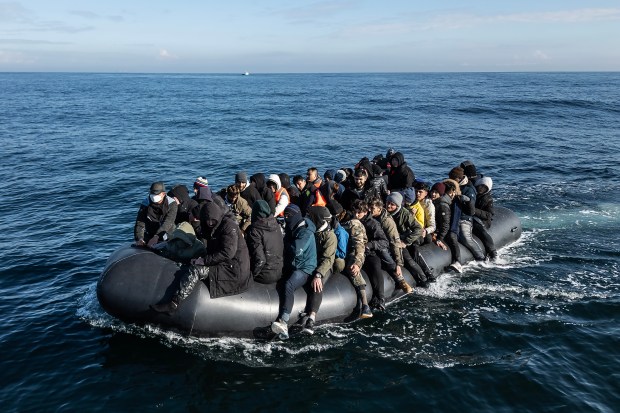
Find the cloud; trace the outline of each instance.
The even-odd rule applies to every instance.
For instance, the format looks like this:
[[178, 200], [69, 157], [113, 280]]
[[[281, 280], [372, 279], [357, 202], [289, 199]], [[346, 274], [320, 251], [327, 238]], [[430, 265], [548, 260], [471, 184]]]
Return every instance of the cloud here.
[[164, 49], [161, 49], [159, 52], [159, 58], [162, 60], [174, 60], [178, 59], [178, 56], [171, 54], [168, 50]]
[[389, 21], [380, 21], [345, 27], [338, 34], [345, 37], [353, 37], [363, 35], [390, 36], [408, 34], [421, 31], [444, 30], [455, 30], [490, 24], [507, 23], [556, 23], [569, 24], [620, 20], [620, 8], [589, 8], [572, 10], [548, 12], [519, 13], [491, 15], [483, 15], [468, 13], [455, 13], [438, 15], [425, 19], [413, 17], [406, 19], [401, 18]]
[[19, 65], [26, 64], [30, 64], [35, 62], [35, 60], [27, 56], [20, 52], [16, 52], [6, 51], [0, 50], [0, 64], [15, 64]]
[[96, 13], [90, 11], [78, 10], [74, 10], [69, 12], [70, 14], [90, 20], [106, 20], [114, 22], [121, 22], [125, 20], [124, 16], [116, 15], [111, 15], [103, 16]]
[[536, 50], [533, 54], [534, 58], [538, 59], [539, 60], [548, 60], [550, 59], [548, 55], [544, 52], [540, 50]]
[[0, 22], [7, 23], [30, 23], [34, 17], [34, 13], [30, 10], [24, 7], [20, 4], [16, 2], [0, 2]]
[[0, 39], [0, 44], [28, 45], [39, 45], [43, 44], [48, 45], [65, 45], [72, 44], [74, 43], [68, 42], [49, 41], [45, 40], [25, 39]]
[[359, 2], [354, 0], [346, 0], [342, 1], [323, 1], [317, 2], [303, 6], [291, 8], [273, 13], [276, 14], [281, 15], [290, 20], [295, 22], [316, 20], [335, 15], [348, 11], [358, 6]]
[[93, 26], [74, 26], [61, 21], [43, 20], [39, 19], [35, 12], [22, 6], [22, 5], [16, 2], [0, 2], [0, 23], [4, 23], [0, 29], [0, 33], [21, 33], [33, 31], [40, 32], [77, 33], [92, 30]]

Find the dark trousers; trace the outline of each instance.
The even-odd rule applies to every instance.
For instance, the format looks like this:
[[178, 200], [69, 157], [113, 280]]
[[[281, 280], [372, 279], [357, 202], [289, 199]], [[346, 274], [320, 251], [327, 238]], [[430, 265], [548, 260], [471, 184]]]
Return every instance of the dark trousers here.
[[[308, 283], [306, 286], [307, 293], [308, 295], [306, 307], [306, 313], [309, 314], [312, 312], [318, 312], [319, 309], [322, 302], [323, 292], [315, 292], [313, 289], [311, 284], [313, 280], [310, 278]], [[323, 290], [326, 288], [326, 284], [332, 273], [331, 269], [322, 278]]]
[[366, 255], [364, 264], [363, 269], [369, 277], [373, 291], [373, 296], [383, 300], [385, 297], [384, 280], [382, 272], [382, 263], [380, 258], [376, 254], [372, 253], [367, 255]]
[[458, 242], [458, 237], [456, 233], [449, 231], [444, 240], [446, 244], [449, 248], [451, 252], [452, 258], [452, 263], [456, 262], [460, 262], [461, 258], [459, 245]]
[[410, 272], [415, 281], [417, 286], [422, 285], [426, 283], [427, 279], [424, 272], [421, 267], [416, 261], [413, 257], [410, 252], [407, 248], [403, 248], [402, 251], [403, 259], [405, 268]]
[[486, 253], [490, 255], [496, 255], [496, 249], [493, 240], [484, 224], [475, 219], [474, 218], [473, 227], [473, 234], [477, 236], [482, 242], [484, 246]]

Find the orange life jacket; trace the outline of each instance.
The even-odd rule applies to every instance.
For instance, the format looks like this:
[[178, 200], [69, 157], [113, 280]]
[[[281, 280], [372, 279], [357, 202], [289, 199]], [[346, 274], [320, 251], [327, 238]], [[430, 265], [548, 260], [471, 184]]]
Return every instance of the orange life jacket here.
[[[281, 188], [274, 193], [274, 194], [276, 205], [276, 207], [278, 203], [281, 198], [282, 194], [285, 194], [288, 200], [287, 206], [289, 203], [290, 205], [290, 197], [287, 190], [283, 187], [281, 187]], [[284, 211], [283, 211], [277, 215], [283, 217], [284, 215]]]
[[320, 182], [313, 184], [316, 188], [314, 192], [315, 199], [313, 204], [311, 205], [314, 206], [320, 206], [325, 207], [327, 203], [325, 198], [320, 189], [321, 182], [322, 181], [316, 180]]

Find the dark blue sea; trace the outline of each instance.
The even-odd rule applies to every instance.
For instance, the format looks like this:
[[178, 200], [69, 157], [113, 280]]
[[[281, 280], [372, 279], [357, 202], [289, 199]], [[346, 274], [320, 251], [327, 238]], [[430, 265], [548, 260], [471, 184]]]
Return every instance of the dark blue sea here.
[[[0, 177], [2, 182], [0, 260], [0, 409], [4, 412], [208, 412], [286, 411], [305, 412], [618, 412], [620, 406], [620, 73], [527, 73], [224, 75], [1, 73], [0, 78]], [[390, 146], [402, 152], [417, 176], [433, 182], [444, 178], [452, 167], [469, 158], [481, 172], [494, 178], [495, 203], [513, 209], [523, 221], [524, 234], [518, 242], [501, 250], [497, 263], [466, 266], [462, 275], [443, 275], [431, 288], [418, 290], [368, 321], [319, 327], [315, 336], [268, 343], [242, 339], [192, 339], [151, 326], [128, 326], [104, 313], [96, 298], [96, 283], [110, 253], [132, 241], [136, 210], [154, 180], [190, 185], [201, 174], [217, 189], [233, 182], [235, 171], [304, 173], [311, 165], [321, 170], [352, 166], [362, 157], [386, 152]]]

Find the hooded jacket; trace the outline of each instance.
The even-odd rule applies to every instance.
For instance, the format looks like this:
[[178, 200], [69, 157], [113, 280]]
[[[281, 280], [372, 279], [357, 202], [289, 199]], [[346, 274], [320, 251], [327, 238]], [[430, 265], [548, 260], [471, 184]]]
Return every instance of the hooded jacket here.
[[171, 189], [167, 194], [171, 197], [176, 198], [177, 202], [177, 211], [176, 215], [175, 224], [179, 224], [182, 222], [190, 222], [190, 213], [193, 208], [197, 205], [196, 201], [190, 198], [189, 194], [188, 189], [185, 185], [177, 185]]
[[391, 191], [397, 191], [412, 187], [415, 179], [415, 175], [412, 169], [407, 164], [404, 159], [404, 155], [400, 152], [396, 152], [389, 160], [390, 165], [393, 159], [395, 159], [399, 162], [397, 168], [391, 167], [388, 177], [388, 189]]
[[[207, 280], [211, 298], [221, 297], [238, 294], [247, 290], [251, 277], [248, 249], [245, 241], [236, 223], [233, 215], [222, 210], [219, 206], [212, 202], [207, 202], [201, 210], [201, 229], [209, 231], [205, 233], [207, 241], [203, 264], [210, 267]], [[216, 225], [209, 230], [208, 224], [212, 219]]]
[[274, 283], [280, 279], [282, 275], [284, 246], [281, 228], [272, 214], [266, 201], [260, 200], [254, 204], [252, 211], [252, 223], [245, 234], [250, 255], [250, 264], [252, 275], [255, 281], [265, 284], [269, 284]]
[[487, 228], [491, 228], [494, 212], [492, 189], [493, 185], [491, 177], [484, 177], [477, 180], [475, 184], [476, 186], [485, 185], [488, 189], [488, 191], [482, 194], [478, 194], [476, 200], [476, 204], [475, 217], [479, 219], [485, 226]]
[[338, 242], [337, 236], [331, 226], [332, 217], [327, 207], [313, 206], [309, 208], [308, 215], [310, 219], [316, 226], [315, 237], [317, 252], [317, 266], [314, 272], [319, 274], [323, 277], [328, 276], [332, 271], [336, 257]]
[[[260, 195], [261, 199], [265, 200], [269, 205], [271, 209], [273, 214], [275, 215], [275, 209], [276, 205], [274, 195], [270, 188], [267, 187], [265, 177], [263, 173], [258, 173], [250, 176], [250, 185], [254, 184], [256, 189]], [[251, 208], [253, 206], [253, 202], [250, 205]]]
[[317, 266], [317, 254], [316, 243], [314, 235], [316, 228], [310, 219], [305, 219], [298, 213], [300, 219], [296, 219], [291, 228], [288, 225], [290, 221], [287, 221], [287, 228], [284, 240], [285, 270], [286, 275], [299, 270], [311, 275]]

